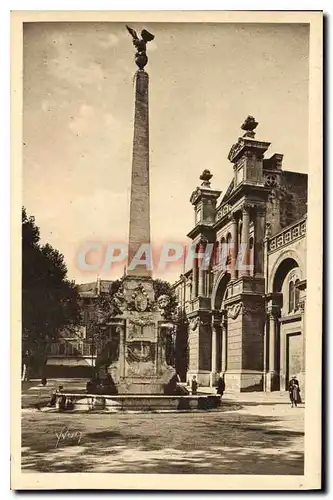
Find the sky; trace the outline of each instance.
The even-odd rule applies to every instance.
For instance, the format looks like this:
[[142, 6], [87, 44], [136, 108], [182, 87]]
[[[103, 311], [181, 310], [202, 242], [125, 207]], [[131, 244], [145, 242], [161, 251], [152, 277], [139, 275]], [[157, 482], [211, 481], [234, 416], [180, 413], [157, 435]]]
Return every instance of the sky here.
[[[301, 172], [308, 171], [308, 76], [309, 32], [307, 24], [189, 24], [151, 23], [143, 26], [132, 25], [139, 33], [142, 27], [155, 34], [155, 40], [148, 44], [149, 61], [146, 69], [149, 74], [151, 230], [153, 246], [167, 241], [188, 243], [186, 235], [194, 225], [193, 208], [189, 201], [192, 191], [200, 184], [199, 177], [204, 168], [213, 173], [212, 187], [225, 192], [233, 176], [232, 164], [227, 159], [230, 148], [241, 134], [240, 127], [247, 115], [253, 115], [259, 123], [256, 138], [271, 142], [267, 157], [277, 152], [284, 154], [283, 169]], [[77, 254], [86, 242], [100, 242], [104, 248], [109, 243], [126, 243], [128, 238], [134, 103], [133, 77], [136, 70], [132, 40], [122, 23], [59, 23], [26, 23], [24, 27], [23, 80], [23, 203], [29, 214], [34, 216], [40, 229], [42, 243], [48, 242], [64, 255], [68, 270], [68, 277], [79, 283], [95, 280], [98, 273], [101, 278], [112, 279], [121, 275], [124, 267], [117, 266], [110, 271], [96, 270], [90, 272], [77, 269]], [[180, 263], [155, 276], [174, 281], [183, 270]]]

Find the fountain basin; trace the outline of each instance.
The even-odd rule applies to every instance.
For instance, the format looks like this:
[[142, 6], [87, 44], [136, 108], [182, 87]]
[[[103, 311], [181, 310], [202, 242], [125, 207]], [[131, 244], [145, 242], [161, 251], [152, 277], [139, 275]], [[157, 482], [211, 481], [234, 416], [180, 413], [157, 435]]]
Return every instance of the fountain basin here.
[[69, 393], [65, 393], [61, 392], [56, 394], [56, 401], [54, 411], [63, 412], [103, 412], [103, 413], [123, 411], [154, 411], [163, 410], [178, 411], [209, 410], [218, 408], [221, 403], [220, 397], [214, 394], [210, 395], [150, 395], [145, 394], [105, 395]]

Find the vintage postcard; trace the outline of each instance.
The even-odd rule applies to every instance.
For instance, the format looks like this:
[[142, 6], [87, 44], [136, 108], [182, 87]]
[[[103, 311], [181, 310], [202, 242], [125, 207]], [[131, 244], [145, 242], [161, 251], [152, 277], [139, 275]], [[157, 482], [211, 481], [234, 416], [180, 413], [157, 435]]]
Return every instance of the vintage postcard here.
[[18, 12], [12, 12], [11, 79], [12, 127], [12, 427], [11, 431], [12, 489], [301, 490], [321, 488], [322, 202], [322, 12]]

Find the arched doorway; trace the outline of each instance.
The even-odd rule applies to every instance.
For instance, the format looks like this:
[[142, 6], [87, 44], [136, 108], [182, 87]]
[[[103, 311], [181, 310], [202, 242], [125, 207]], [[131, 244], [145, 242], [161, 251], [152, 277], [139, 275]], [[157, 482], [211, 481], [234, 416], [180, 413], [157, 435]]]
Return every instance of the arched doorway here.
[[287, 256], [281, 259], [276, 268], [272, 283], [273, 292], [271, 298], [272, 302], [269, 306], [270, 315], [269, 336], [269, 371], [277, 374], [280, 390], [287, 390], [289, 378], [295, 376], [304, 384], [304, 355], [305, 351], [304, 346], [304, 329], [303, 312], [301, 309], [302, 290], [303, 279], [302, 270], [298, 262], [294, 257]]
[[216, 338], [216, 348], [212, 350], [212, 356], [216, 356], [212, 361], [212, 374], [214, 377], [214, 373], [224, 373], [227, 369], [227, 317], [225, 313], [224, 302], [227, 297], [227, 289], [230, 279], [230, 274], [226, 272], [222, 272], [216, 282], [212, 295], [213, 318], [213, 322]]

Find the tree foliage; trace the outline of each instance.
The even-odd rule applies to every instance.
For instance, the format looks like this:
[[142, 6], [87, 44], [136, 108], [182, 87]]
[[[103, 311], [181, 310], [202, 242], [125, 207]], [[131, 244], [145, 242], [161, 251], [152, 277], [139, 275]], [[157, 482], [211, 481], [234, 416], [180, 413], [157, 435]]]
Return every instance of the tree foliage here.
[[57, 339], [64, 329], [74, 329], [79, 320], [78, 294], [74, 282], [69, 281], [67, 277], [67, 269], [63, 255], [49, 244], [41, 245], [40, 240], [40, 232], [34, 217], [28, 216], [24, 207], [22, 213], [22, 323], [25, 348], [31, 351], [35, 364], [44, 365], [47, 348], [50, 342]]

